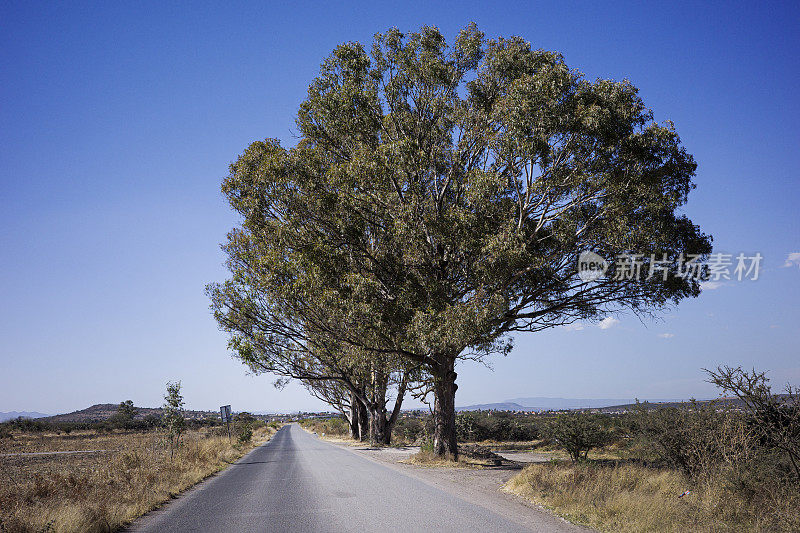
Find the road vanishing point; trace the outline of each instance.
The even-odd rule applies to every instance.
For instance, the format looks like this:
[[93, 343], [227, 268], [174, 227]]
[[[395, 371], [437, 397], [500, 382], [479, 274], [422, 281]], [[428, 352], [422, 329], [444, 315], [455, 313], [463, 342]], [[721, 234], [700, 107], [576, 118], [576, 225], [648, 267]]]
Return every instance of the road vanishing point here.
[[343, 447], [325, 442], [293, 423], [280, 429], [269, 442], [255, 449], [221, 473], [201, 483], [159, 509], [137, 520], [127, 531], [139, 533], [164, 532], [360, 532], [492, 532], [571, 531], [582, 530], [545, 512], [514, 502], [524, 511], [520, 514], [491, 508], [492, 504], [463, 500], [455, 490], [448, 491], [399, 470], [372, 460]]

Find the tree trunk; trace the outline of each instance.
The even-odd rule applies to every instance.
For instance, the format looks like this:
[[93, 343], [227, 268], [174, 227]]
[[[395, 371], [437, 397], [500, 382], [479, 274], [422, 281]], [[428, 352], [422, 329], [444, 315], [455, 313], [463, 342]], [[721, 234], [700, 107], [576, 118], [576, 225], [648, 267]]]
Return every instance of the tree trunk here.
[[359, 400], [357, 400], [358, 413], [359, 433], [359, 440], [364, 441], [368, 440], [369, 436], [370, 426], [368, 411], [365, 405]]
[[349, 423], [350, 437], [354, 439], [359, 439], [360, 430], [359, 423], [359, 412], [358, 405], [359, 401], [351, 391], [350, 396]]
[[393, 410], [386, 424], [386, 438], [384, 443], [387, 445], [391, 444], [392, 431], [400, 412], [403, 400], [408, 384], [407, 374], [403, 372], [403, 376], [398, 386], [398, 389]]
[[371, 442], [379, 444], [390, 444], [390, 435], [387, 431], [387, 422], [386, 411], [385, 409], [375, 408], [370, 413], [370, 419], [371, 429], [370, 438]]
[[450, 456], [453, 460], [457, 460], [458, 456], [455, 413], [455, 395], [457, 388], [456, 379], [457, 375], [454, 369], [455, 359], [449, 359], [434, 375], [434, 393], [435, 397], [434, 410], [434, 434], [433, 451], [436, 456], [443, 457]]

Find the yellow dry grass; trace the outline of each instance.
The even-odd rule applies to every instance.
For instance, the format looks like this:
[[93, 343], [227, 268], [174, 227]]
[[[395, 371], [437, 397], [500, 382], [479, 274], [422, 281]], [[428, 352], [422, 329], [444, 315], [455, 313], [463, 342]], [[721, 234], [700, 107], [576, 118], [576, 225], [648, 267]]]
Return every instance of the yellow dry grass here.
[[427, 467], [447, 467], [478, 468], [490, 466], [493, 464], [486, 460], [471, 458], [460, 454], [457, 461], [453, 461], [452, 456], [442, 457], [435, 455], [432, 450], [423, 449], [412, 455], [407, 459], [399, 462], [403, 463]]
[[[649, 468], [633, 464], [607, 465], [545, 463], [529, 465], [506, 484], [504, 490], [521, 496], [550, 509], [570, 521], [608, 532], [686, 532], [797, 531], [800, 524], [798, 513], [799, 498], [787, 494], [761, 495], [758, 503], [740, 497], [719, 483], [705, 482], [692, 483], [682, 474], [674, 470]], [[691, 494], [679, 497], [685, 490], [691, 490]]]
[[108, 450], [99, 452], [83, 454], [0, 457], [0, 530], [15, 532], [103, 532], [117, 529], [226, 466], [256, 445], [269, 439], [274, 432], [272, 428], [260, 428], [255, 431], [253, 441], [248, 444], [229, 443], [228, 437], [206, 428], [187, 432], [182, 444], [173, 457], [164, 436], [158, 432], [119, 432], [98, 435], [92, 432], [65, 435], [47, 434], [41, 435], [15, 434], [13, 439], [4, 439], [0, 449], [5, 453], [75, 450]]

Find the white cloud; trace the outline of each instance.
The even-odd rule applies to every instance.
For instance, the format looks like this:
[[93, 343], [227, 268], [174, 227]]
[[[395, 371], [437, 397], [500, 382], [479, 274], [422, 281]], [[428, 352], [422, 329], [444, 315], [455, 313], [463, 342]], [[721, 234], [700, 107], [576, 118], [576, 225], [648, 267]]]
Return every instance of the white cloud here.
[[598, 328], [605, 330], [613, 327], [620, 323], [620, 321], [614, 317], [608, 316], [598, 323]]
[[662, 334], [658, 334], [658, 337], [665, 339], [673, 338], [676, 335], [672, 333], [660, 333]]
[[584, 329], [584, 325], [579, 322], [573, 322], [575, 323], [568, 324], [564, 326], [563, 325], [564, 330], [569, 331], [579, 331]]
[[700, 283], [700, 288], [703, 290], [713, 290], [717, 289], [723, 285], [723, 283], [722, 282], [714, 281], [705, 281]]
[[796, 266], [800, 267], [800, 252], [793, 252], [789, 253], [783, 266], [785, 268]]

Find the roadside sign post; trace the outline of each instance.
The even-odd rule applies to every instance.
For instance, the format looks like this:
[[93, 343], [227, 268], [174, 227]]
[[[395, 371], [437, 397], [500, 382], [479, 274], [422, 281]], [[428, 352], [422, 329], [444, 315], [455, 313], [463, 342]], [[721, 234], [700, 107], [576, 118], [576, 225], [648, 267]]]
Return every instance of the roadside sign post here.
[[231, 434], [230, 424], [231, 420], [231, 405], [220, 406], [220, 410], [222, 422], [226, 424], [229, 438], [229, 443], [232, 439]]

